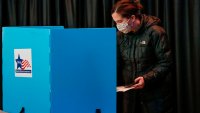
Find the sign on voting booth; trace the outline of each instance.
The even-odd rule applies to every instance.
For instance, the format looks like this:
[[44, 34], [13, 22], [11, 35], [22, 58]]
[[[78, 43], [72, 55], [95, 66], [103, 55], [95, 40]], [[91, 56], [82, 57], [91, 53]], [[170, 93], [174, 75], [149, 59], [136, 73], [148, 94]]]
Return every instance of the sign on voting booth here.
[[93, 28], [65, 29], [61, 26], [50, 26], [40, 27], [34, 26], [36, 27], [4, 27], [2, 31], [3, 38], [2, 40], [3, 44], [2, 48], [3, 52], [2, 58], [3, 64], [3, 111], [10, 113], [20, 113], [21, 110], [25, 113], [100, 113], [116, 113], [116, 32], [115, 28]]

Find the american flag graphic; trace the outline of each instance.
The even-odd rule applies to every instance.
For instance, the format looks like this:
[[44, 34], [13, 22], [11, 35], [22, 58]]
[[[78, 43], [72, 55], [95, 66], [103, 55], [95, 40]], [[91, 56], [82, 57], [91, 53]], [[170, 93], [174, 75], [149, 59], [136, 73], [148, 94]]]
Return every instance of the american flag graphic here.
[[24, 60], [23, 59], [22, 63], [21, 67], [22, 65], [21, 69], [23, 70], [29, 67], [31, 67], [30, 62], [29, 64], [28, 60]]

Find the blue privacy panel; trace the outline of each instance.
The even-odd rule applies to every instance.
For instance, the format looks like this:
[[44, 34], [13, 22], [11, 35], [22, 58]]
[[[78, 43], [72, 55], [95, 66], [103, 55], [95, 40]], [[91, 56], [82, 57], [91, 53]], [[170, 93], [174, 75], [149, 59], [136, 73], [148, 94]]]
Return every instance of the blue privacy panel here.
[[100, 29], [91, 29], [76, 29], [52, 30], [51, 35], [54, 38], [51, 38], [51, 102], [51, 113], [96, 113], [96, 109], [100, 109], [101, 113], [116, 113], [116, 35], [115, 37], [116, 32], [115, 29], [110, 28]]
[[54, 27], [50, 26], [38, 27], [40, 26], [33, 26], [31, 27], [4, 27], [3, 30], [3, 103], [4, 111], [11, 113], [19, 113], [22, 108], [25, 108], [25, 113], [95, 113], [98, 108], [102, 113], [116, 113], [116, 32], [114, 28], [105, 28], [99, 29], [95, 28], [79, 29], [65, 29], [61, 26]]
[[[19, 113], [22, 107], [24, 107], [26, 113], [50, 113], [50, 78], [49, 63], [50, 59], [49, 53], [50, 29], [42, 29], [30, 28], [8, 27], [4, 27], [3, 30], [3, 103], [4, 111], [11, 113]], [[17, 58], [14, 55], [14, 50], [19, 49], [25, 50], [27, 49], [31, 50], [31, 65], [30, 63], [32, 77], [16, 77], [15, 74], [15, 63]], [[25, 60], [28, 53], [19, 54], [21, 60], [22, 59]]]

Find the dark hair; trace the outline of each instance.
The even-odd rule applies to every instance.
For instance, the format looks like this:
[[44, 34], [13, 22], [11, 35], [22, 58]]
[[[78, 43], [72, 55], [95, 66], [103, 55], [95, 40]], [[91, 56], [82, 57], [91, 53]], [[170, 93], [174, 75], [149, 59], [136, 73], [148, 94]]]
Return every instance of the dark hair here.
[[133, 15], [137, 16], [139, 15], [141, 10], [143, 7], [138, 0], [134, 0], [134, 2], [130, 2], [129, 0], [121, 0], [119, 1], [115, 4], [114, 5], [111, 11], [112, 14], [116, 12], [117, 13], [121, 15], [122, 17], [129, 18]]

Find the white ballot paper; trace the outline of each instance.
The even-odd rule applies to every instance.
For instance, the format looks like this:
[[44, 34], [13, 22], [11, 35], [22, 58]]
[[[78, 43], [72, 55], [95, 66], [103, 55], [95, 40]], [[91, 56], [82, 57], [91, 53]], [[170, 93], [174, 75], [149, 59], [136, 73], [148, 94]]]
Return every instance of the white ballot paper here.
[[118, 86], [117, 88], [117, 92], [125, 92], [129, 90], [134, 89], [134, 87], [129, 86], [131, 87], [123, 86]]

